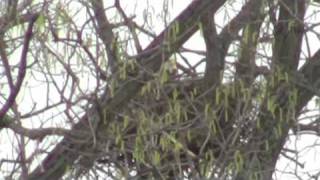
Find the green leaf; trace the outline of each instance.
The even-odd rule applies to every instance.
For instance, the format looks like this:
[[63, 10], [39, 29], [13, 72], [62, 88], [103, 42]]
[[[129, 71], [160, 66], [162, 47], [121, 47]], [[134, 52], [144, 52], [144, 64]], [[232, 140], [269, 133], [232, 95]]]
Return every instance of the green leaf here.
[[179, 122], [181, 118], [181, 106], [179, 102], [177, 101], [175, 101], [174, 104], [174, 109], [173, 107], [174, 111], [175, 115], [176, 114], [177, 121]]
[[203, 24], [202, 24], [199, 20], [198, 25], [200, 31], [200, 35], [203, 36], [204, 32]]
[[178, 21], [177, 20], [174, 24], [175, 33], [178, 34], [180, 31], [180, 26]]
[[168, 82], [169, 78], [169, 74], [168, 70], [164, 69], [160, 74], [160, 84], [164, 84], [164, 83]]
[[218, 130], [217, 129], [216, 120], [214, 117], [212, 122], [211, 120], [210, 123], [210, 128], [212, 133], [213, 131], [213, 135], [216, 135]]
[[127, 128], [129, 124], [129, 118], [126, 114], [124, 117], [123, 130]]
[[283, 112], [282, 108], [279, 108], [279, 114], [280, 118], [279, 116], [280, 122], [283, 122], [284, 121]]
[[259, 129], [261, 129], [261, 120], [259, 118], [256, 123], [256, 127]]
[[270, 145], [267, 139], [265, 142], [265, 150], [268, 151], [270, 150]]
[[210, 105], [211, 104], [206, 104], [205, 107], [205, 119], [208, 119], [209, 116], [208, 116], [210, 108], [211, 108]]
[[46, 17], [44, 16], [45, 15], [41, 13], [38, 18], [36, 22], [37, 26], [41, 29], [43, 29], [45, 27], [45, 23]]
[[178, 92], [176, 88], [175, 88], [173, 92], [173, 100], [177, 100], [178, 94]]
[[216, 92], [216, 97], [215, 102], [217, 105], [220, 104], [220, 95], [221, 95], [219, 90], [217, 87]]
[[159, 152], [157, 151], [156, 150], [153, 154], [152, 159], [153, 164], [155, 165], [159, 165], [160, 163], [161, 157]]
[[242, 170], [243, 164], [244, 161], [240, 151], [238, 150], [237, 150], [234, 155], [234, 158], [236, 166], [236, 171], [238, 172]]
[[187, 132], [187, 140], [190, 142], [192, 139], [191, 131], [189, 129]]
[[285, 72], [285, 79], [286, 83], [289, 83], [289, 76], [287, 72]]

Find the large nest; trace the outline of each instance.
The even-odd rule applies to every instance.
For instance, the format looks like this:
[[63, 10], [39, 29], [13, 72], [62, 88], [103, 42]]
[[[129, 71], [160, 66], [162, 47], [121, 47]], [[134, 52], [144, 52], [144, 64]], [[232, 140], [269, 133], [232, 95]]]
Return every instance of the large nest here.
[[129, 104], [125, 111], [117, 112], [117, 121], [108, 126], [108, 134], [113, 135], [115, 144], [109, 149], [107, 158], [101, 158], [98, 162], [103, 163], [118, 164], [118, 167], [125, 167], [129, 166], [133, 171], [138, 171], [140, 176], [148, 177], [152, 173], [154, 178], [155, 173], [165, 178], [169, 176], [176, 177], [181, 176], [185, 173], [190, 174], [201, 171], [202, 174], [213, 170], [206, 167], [216, 167], [233, 161], [237, 152], [250, 136], [251, 126], [257, 127], [255, 119], [257, 111], [253, 101], [253, 96], [257, 96], [253, 88], [246, 88], [242, 82], [235, 82], [221, 85], [217, 85], [209, 89], [205, 87], [202, 78], [184, 80], [177, 80], [164, 83], [158, 80], [151, 81], [144, 85], [138, 97], [129, 102]]

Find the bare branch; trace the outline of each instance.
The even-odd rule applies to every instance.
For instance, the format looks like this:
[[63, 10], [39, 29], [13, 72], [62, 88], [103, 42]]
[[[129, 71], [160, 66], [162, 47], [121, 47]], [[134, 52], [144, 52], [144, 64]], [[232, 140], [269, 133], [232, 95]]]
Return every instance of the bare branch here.
[[10, 89], [10, 94], [6, 102], [3, 106], [0, 111], [0, 118], [1, 120], [10, 108], [14, 102], [16, 97], [18, 94], [24, 78], [26, 72], [27, 60], [27, 55], [29, 47], [29, 45], [32, 35], [32, 30], [34, 23], [36, 20], [38, 16], [37, 15], [33, 17], [29, 23], [25, 36], [23, 47], [20, 60], [20, 64], [18, 74], [17, 81], [14, 87]]
[[96, 20], [98, 25], [97, 27], [97, 31], [100, 37], [104, 44], [108, 58], [108, 63], [112, 73], [115, 73], [117, 70], [118, 61], [116, 52], [117, 50], [115, 46], [113, 46], [117, 43], [115, 37], [112, 31], [113, 26], [110, 24], [106, 16], [104, 9], [103, 1], [101, 0], [91, 0], [92, 5], [95, 16], [95, 20]]
[[8, 128], [9, 128], [15, 132], [16, 133], [35, 140], [40, 140], [40, 141], [47, 136], [52, 135], [64, 136], [64, 135], [68, 134], [69, 130], [60, 128], [48, 128], [28, 129], [21, 126], [17, 124], [13, 123], [11, 123]]

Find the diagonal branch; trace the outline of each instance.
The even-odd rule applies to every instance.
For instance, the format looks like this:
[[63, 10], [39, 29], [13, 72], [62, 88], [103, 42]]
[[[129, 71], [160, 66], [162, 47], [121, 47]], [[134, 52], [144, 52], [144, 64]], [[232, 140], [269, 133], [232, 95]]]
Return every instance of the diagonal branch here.
[[131, 18], [128, 18], [126, 14], [120, 4], [120, 1], [119, 0], [115, 0], [115, 6], [118, 10], [124, 20], [124, 21], [132, 35], [133, 40], [135, 45], [136, 50], [139, 54], [142, 50], [142, 48], [138, 38], [138, 36], [135, 29], [135, 25], [133, 24], [136, 24], [129, 19]]
[[7, 126], [16, 133], [35, 140], [36, 139], [41, 140], [47, 136], [52, 135], [57, 135], [62, 136], [68, 133], [68, 131], [67, 129], [59, 128], [43, 128], [31, 129], [25, 128], [18, 124], [14, 123], [11, 123]]
[[27, 60], [27, 55], [29, 48], [30, 41], [32, 36], [32, 30], [34, 23], [36, 20], [38, 16], [39, 15], [35, 15], [30, 21], [26, 32], [21, 55], [19, 68], [18, 73], [17, 81], [15, 85], [12, 87], [10, 87], [10, 93], [8, 98], [3, 106], [0, 111], [0, 119], [2, 119], [13, 104], [17, 95], [18, 95], [21, 86], [26, 72]]

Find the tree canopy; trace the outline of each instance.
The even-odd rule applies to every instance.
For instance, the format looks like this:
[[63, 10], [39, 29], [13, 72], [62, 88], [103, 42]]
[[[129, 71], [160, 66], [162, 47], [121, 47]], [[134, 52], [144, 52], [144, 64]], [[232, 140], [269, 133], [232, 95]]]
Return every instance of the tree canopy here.
[[[295, 149], [287, 145], [292, 138], [307, 140], [314, 139], [313, 144], [305, 149], [317, 149], [319, 130], [320, 47], [319, 43], [320, 31], [318, 19], [320, 6], [316, 0], [241, 0], [190, 0], [183, 3], [171, 0], [147, 0], [143, 1], [63, 0], [5, 0], [0, 2], [0, 123], [1, 137], [0, 174], [9, 179], [41, 180], [70, 179], [213, 179], [258, 180], [281, 179], [277, 174], [289, 174], [293, 179], [320, 178], [320, 169], [301, 173], [304, 166], [300, 159], [304, 151], [300, 148]], [[294, 168], [288, 171], [278, 163], [286, 158]], [[183, 8], [177, 12], [178, 3]]]

